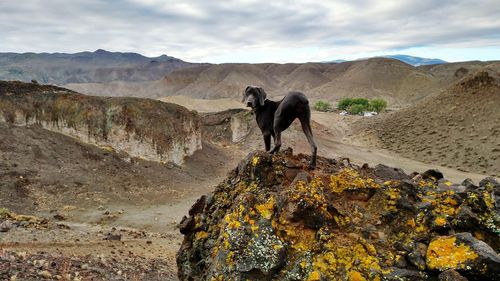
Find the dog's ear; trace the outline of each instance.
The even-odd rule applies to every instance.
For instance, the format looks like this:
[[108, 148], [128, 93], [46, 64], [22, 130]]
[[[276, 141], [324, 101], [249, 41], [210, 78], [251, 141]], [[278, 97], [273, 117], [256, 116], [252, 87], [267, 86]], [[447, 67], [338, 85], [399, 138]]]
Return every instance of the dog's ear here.
[[252, 86], [247, 86], [244, 92], [243, 91], [242, 99], [242, 103], [245, 102], [246, 96], [246, 94], [251, 87]]
[[258, 95], [259, 102], [261, 106], [264, 106], [265, 101], [267, 96], [266, 92], [262, 89], [264, 88], [258, 87], [257, 89], [259, 94]]

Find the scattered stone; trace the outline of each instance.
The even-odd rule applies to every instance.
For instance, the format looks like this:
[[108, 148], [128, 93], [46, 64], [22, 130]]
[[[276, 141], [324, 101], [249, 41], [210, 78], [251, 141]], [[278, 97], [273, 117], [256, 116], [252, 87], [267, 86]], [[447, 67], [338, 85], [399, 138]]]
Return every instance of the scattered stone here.
[[443, 173], [436, 169], [430, 169], [422, 173], [422, 178], [425, 179], [429, 179], [436, 180], [436, 181], [443, 178]]
[[377, 177], [385, 181], [386, 180], [402, 180], [407, 179], [407, 180], [411, 179], [402, 169], [398, 168], [394, 168], [381, 164], [377, 164], [379, 165], [375, 166], [374, 171], [373, 171]]
[[55, 214], [53, 217], [54, 219], [59, 220], [66, 220], [66, 217], [64, 215], [57, 213], [59, 214]]
[[448, 270], [439, 274], [438, 279], [439, 277], [439, 281], [468, 281], [468, 279], [459, 274], [457, 271], [453, 270]]
[[419, 270], [422, 271], [426, 269], [426, 264], [425, 257], [427, 249], [427, 247], [425, 244], [417, 242], [416, 244], [415, 242], [415, 246], [412, 251], [408, 254], [407, 258], [408, 262], [414, 266]]
[[6, 220], [0, 223], [0, 232], [8, 232], [13, 226], [13, 225], [12, 221], [8, 220]]
[[104, 240], [113, 241], [121, 241], [122, 236], [120, 235], [122, 234], [114, 234], [108, 233], [108, 234], [104, 239]]
[[38, 276], [42, 277], [46, 279], [48, 279], [52, 278], [52, 274], [48, 271], [45, 270], [41, 271], [38, 273]]

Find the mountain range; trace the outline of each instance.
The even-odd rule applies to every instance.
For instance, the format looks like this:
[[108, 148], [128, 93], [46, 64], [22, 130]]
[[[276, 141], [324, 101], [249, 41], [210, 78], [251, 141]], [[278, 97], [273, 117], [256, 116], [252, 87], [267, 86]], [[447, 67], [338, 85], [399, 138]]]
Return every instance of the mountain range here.
[[164, 55], [156, 57], [148, 57], [135, 53], [110, 52], [100, 49], [93, 52], [81, 52], [72, 54], [62, 53], [0, 53], [0, 80], [16, 80], [28, 82], [32, 80], [36, 80], [40, 83], [62, 85], [70, 83], [103, 83], [117, 80], [126, 81], [147, 81], [159, 79], [172, 70], [189, 67], [197, 64], [193, 64], [170, 56]]
[[[396, 55], [388, 55], [382, 56], [380, 57], [395, 59], [401, 61], [410, 65], [417, 66], [427, 65], [442, 64], [449, 63], [445, 61], [440, 59], [434, 58], [426, 58], [413, 56], [398, 54]], [[328, 63], [341, 63], [349, 61], [350, 60], [339, 59], [331, 61], [328, 61]], [[356, 59], [359, 60], [365, 60], [369, 58], [362, 58], [360, 59]]]

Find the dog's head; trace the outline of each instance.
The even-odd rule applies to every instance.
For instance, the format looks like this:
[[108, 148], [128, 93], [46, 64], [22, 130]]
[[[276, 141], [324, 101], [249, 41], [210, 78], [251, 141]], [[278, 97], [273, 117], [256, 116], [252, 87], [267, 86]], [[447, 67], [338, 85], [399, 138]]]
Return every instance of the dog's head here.
[[257, 108], [259, 106], [263, 106], [267, 95], [263, 88], [254, 86], [247, 86], [243, 94], [242, 102], [248, 107], [250, 107], [253, 109]]

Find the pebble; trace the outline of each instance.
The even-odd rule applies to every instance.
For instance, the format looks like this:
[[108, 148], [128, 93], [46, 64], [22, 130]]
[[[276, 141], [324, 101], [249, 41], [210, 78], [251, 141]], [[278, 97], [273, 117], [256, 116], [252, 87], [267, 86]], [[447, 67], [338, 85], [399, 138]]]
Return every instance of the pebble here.
[[45, 270], [43, 271], [41, 271], [37, 274], [40, 276], [44, 278], [48, 279], [52, 278], [52, 274], [49, 272]]

